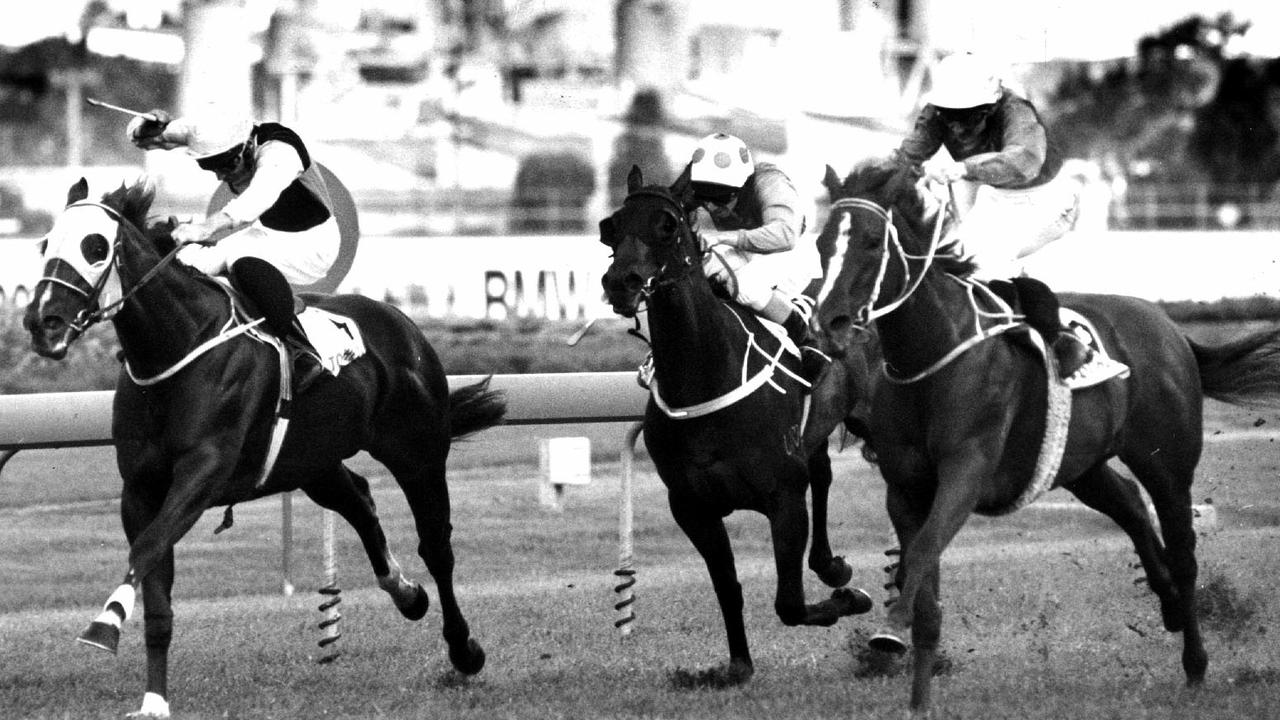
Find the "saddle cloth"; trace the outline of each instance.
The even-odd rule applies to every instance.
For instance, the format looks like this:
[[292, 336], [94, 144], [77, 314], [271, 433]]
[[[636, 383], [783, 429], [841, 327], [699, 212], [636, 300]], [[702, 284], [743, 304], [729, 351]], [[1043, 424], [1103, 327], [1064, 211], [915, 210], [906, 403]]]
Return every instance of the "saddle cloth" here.
[[312, 344], [326, 369], [336, 376], [342, 367], [365, 354], [366, 350], [359, 327], [354, 321], [347, 317], [309, 306], [297, 317], [308, 339]]

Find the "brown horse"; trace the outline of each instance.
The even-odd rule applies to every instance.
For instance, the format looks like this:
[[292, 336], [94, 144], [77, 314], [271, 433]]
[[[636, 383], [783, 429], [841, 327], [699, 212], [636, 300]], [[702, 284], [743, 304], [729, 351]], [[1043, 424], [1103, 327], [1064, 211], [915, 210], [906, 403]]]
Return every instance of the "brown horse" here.
[[[798, 361], [751, 311], [722, 299], [702, 271], [704, 250], [685, 213], [689, 202], [688, 170], [670, 187], [644, 184], [639, 168], [632, 168], [623, 207], [601, 222], [601, 241], [613, 250], [613, 259], [602, 283], [614, 311], [631, 318], [645, 306], [649, 318], [655, 373], [644, 421], [644, 443], [667, 490], [671, 514], [705, 560], [725, 623], [730, 653], [728, 664], [695, 673], [676, 672], [674, 679], [678, 685], [724, 686], [745, 682], [754, 672], [742, 615], [743, 599], [723, 518], [736, 509], [755, 510], [769, 518], [777, 571], [776, 613], [786, 625], [832, 625], [841, 617], [871, 609], [867, 594], [842, 588], [852, 577], [845, 560], [832, 555], [826, 531], [826, 505], [831, 476], [826, 439], [859, 398], [866, 398], [867, 363], [863, 354], [850, 353], [830, 370], [815, 392], [810, 422], [802, 436], [806, 406]], [[828, 601], [806, 604], [801, 569], [809, 527], [806, 492], [813, 489], [813, 536], [808, 565], [827, 585], [839, 588]]]
[[[828, 167], [827, 185], [835, 200], [827, 227], [837, 226], [835, 256], [819, 309], [820, 326], [838, 353], [857, 330], [875, 322], [885, 365], [872, 400], [870, 434], [887, 487], [886, 505], [904, 554], [895, 577], [901, 593], [888, 612], [888, 629], [872, 640], [880, 648], [906, 650], [897, 636], [909, 628], [915, 653], [910, 706], [914, 714], [929, 712], [931, 675], [941, 632], [939, 601], [940, 556], [971, 514], [1000, 514], [1016, 507], [1035, 469], [1045, 428], [1048, 378], [1044, 363], [1022, 331], [1003, 332], [980, 341], [975, 333], [985, 311], [964, 276], [971, 268], [962, 260], [936, 255], [913, 172], [870, 163], [841, 182]], [[1182, 662], [1188, 685], [1201, 683], [1208, 663], [1196, 612], [1196, 537], [1192, 527], [1191, 487], [1202, 446], [1202, 397], [1234, 402], [1280, 400], [1280, 330], [1259, 331], [1221, 346], [1207, 347], [1189, 340], [1156, 305], [1127, 296], [1071, 295], [1064, 302], [1091, 320], [1105, 348], [1133, 370], [1129, 379], [1116, 378], [1071, 394], [1067, 444], [1051, 486], [1066, 488], [1088, 506], [1111, 517], [1131, 537], [1170, 632], [1183, 632]], [[1107, 465], [1110, 458], [1122, 460], [1151, 497], [1162, 533], [1153, 528], [1136, 484]]]
[[207, 509], [296, 489], [345, 518], [359, 534], [379, 583], [405, 617], [417, 621], [427, 612], [428, 596], [420, 584], [407, 578], [388, 549], [367, 481], [342, 463], [362, 448], [386, 466], [401, 487], [415, 519], [419, 553], [437, 584], [451, 663], [462, 673], [476, 673], [484, 666], [485, 652], [473, 637], [454, 596], [449, 494], [444, 470], [451, 440], [500, 423], [506, 403], [484, 382], [450, 391], [438, 356], [413, 322], [394, 307], [358, 296], [307, 296], [310, 302], [354, 321], [363, 336], [367, 352], [293, 399], [289, 429], [270, 475], [262, 479], [276, 407], [280, 365], [275, 349], [241, 332], [201, 354], [193, 352], [234, 326], [228, 295], [207, 276], [175, 262], [171, 223], [144, 225], [155, 191], [141, 184], [108, 193], [98, 202], [86, 200], [87, 184], [82, 180], [70, 189], [68, 204], [46, 239], [44, 272], [24, 320], [37, 353], [59, 359], [89, 324], [111, 318], [127, 361], [114, 397], [113, 433], [122, 480], [121, 517], [130, 548], [125, 578], [79, 641], [115, 652], [122, 625], [132, 612], [138, 586], [142, 591], [148, 671], [141, 715], [167, 716], [168, 651], [172, 635], [171, 591], [174, 579], [174, 547]]

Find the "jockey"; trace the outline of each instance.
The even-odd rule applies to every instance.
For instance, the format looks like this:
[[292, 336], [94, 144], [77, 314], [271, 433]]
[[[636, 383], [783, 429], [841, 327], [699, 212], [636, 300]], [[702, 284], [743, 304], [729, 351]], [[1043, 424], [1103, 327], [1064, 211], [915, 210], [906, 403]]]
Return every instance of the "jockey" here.
[[[258, 307], [267, 326], [290, 347], [299, 392], [326, 371], [296, 321], [292, 285], [310, 284], [324, 277], [337, 257], [340, 244], [339, 229], [325, 185], [301, 138], [292, 130], [275, 122], [253, 123], [249, 118], [217, 113], [197, 117], [173, 119], [162, 110], [152, 110], [149, 117], [135, 117], [126, 128], [130, 141], [143, 150], [185, 148], [201, 169], [208, 170], [227, 185], [234, 197], [220, 210], [204, 219], [176, 226], [172, 237], [182, 247], [177, 257], [181, 261], [210, 275], [225, 275]], [[216, 234], [230, 232], [220, 240], [210, 241]]]
[[707, 276], [720, 283], [737, 302], [750, 308], [763, 317], [781, 325], [801, 352], [803, 378], [813, 386], [831, 360], [815, 346], [809, 327], [814, 302], [801, 293], [821, 271], [815, 247], [799, 247], [805, 223], [799, 196], [787, 174], [768, 162], [753, 162], [750, 151], [741, 139], [721, 132], [703, 137], [691, 158], [690, 179], [694, 196], [693, 227], [708, 250], [703, 268]]
[[[1044, 283], [1023, 275], [1020, 259], [1063, 237], [1074, 225], [1079, 213], [1081, 184], [1060, 173], [1064, 157], [1031, 102], [1003, 86], [1001, 79], [981, 58], [966, 52], [943, 57], [934, 70], [932, 87], [911, 131], [892, 156], [893, 161], [919, 170], [931, 181], [950, 186], [954, 195], [973, 202], [947, 236], [946, 244], [976, 263], [975, 278], [989, 282], [1001, 295], [1011, 295], [1010, 282], [1022, 299], [1027, 322], [1041, 334], [1054, 351], [1062, 378], [1080, 382], [1082, 369], [1089, 374], [1122, 374], [1124, 366], [1099, 356], [1096, 363], [1091, 349], [1059, 322], [1057, 297]], [[944, 146], [951, 159], [933, 157]]]

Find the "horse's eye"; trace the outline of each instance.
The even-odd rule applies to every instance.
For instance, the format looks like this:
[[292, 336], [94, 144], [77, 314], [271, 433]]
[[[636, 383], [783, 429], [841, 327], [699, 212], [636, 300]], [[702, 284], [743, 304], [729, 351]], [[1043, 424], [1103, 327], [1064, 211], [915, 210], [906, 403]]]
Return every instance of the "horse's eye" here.
[[80, 249], [85, 260], [91, 264], [97, 264], [106, 260], [109, 254], [110, 246], [106, 238], [102, 234], [93, 233], [86, 236], [82, 239]]

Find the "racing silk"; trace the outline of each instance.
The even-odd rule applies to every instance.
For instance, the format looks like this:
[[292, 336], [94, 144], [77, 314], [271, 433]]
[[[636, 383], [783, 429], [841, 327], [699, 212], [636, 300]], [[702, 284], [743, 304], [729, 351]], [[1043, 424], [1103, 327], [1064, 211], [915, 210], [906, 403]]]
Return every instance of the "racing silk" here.
[[927, 104], [917, 117], [914, 128], [892, 155], [896, 162], [918, 167], [945, 146], [954, 160], [963, 162], [966, 169], [965, 180], [1000, 188], [1021, 189], [1043, 185], [1055, 178], [1063, 164], [1062, 152], [1050, 137], [1034, 105], [1005, 88], [984, 123], [974, 131], [957, 134], [948, 127], [935, 106]]
[[771, 163], [757, 161], [754, 172], [746, 181], [731, 209], [708, 207], [716, 227], [715, 231], [701, 233], [711, 243], [725, 244], [743, 251], [766, 254], [794, 249], [797, 240], [803, 232], [805, 220], [800, 210], [800, 198], [792, 183], [785, 173]]
[[248, 223], [256, 220], [269, 229], [287, 232], [300, 232], [320, 225], [332, 216], [332, 205], [324, 181], [300, 137], [292, 130], [278, 123], [266, 122], [255, 126], [250, 137], [255, 144], [252, 171], [244, 181], [227, 185], [235, 197], [221, 210], [237, 222]]

